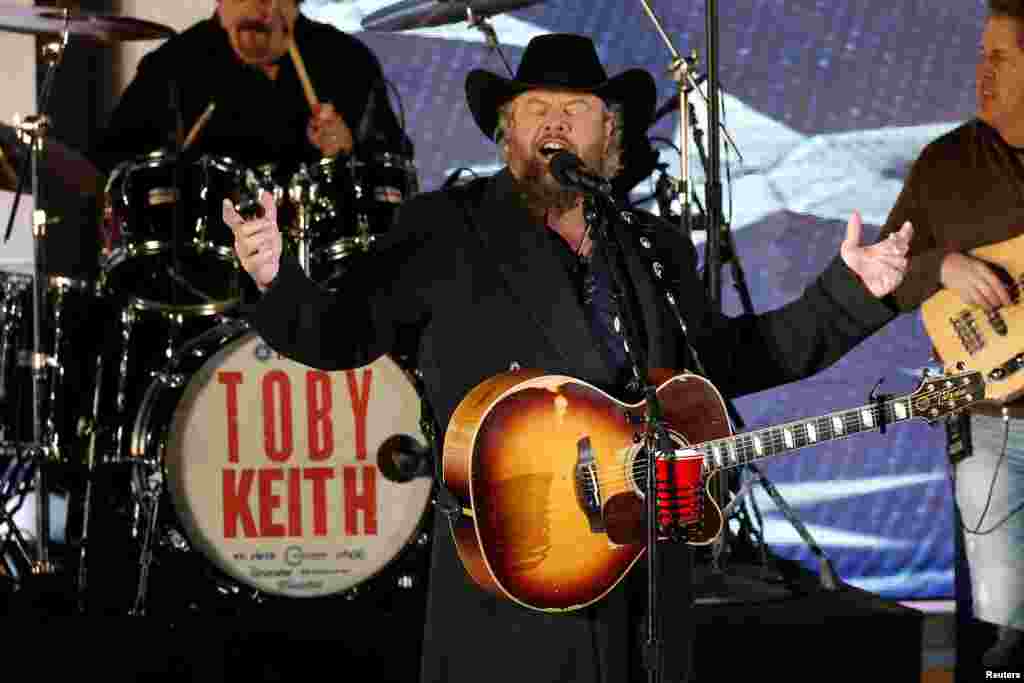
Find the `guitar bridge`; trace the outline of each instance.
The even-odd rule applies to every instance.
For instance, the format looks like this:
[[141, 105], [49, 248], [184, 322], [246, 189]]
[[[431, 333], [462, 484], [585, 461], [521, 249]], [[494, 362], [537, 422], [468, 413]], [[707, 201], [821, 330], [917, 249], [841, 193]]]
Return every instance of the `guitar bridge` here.
[[588, 521], [591, 531], [595, 533], [602, 533], [606, 531], [602, 511], [602, 495], [596, 462], [589, 437], [583, 437], [578, 441], [577, 446], [578, 453], [576, 462], [575, 485], [577, 500]]
[[964, 348], [969, 354], [974, 355], [986, 346], [984, 340], [977, 328], [977, 325], [973, 315], [970, 311], [965, 311], [955, 317], [950, 318], [950, 322], [959, 339]]

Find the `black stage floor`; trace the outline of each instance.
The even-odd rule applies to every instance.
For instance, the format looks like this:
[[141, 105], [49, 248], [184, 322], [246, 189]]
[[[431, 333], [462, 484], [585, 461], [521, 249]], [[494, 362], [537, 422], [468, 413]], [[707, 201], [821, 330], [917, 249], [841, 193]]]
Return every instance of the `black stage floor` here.
[[[50, 591], [43, 582], [7, 598], [7, 627], [0, 648], [15, 652], [44, 651], [41, 668], [52, 681], [57, 671], [128, 681], [290, 681], [327, 676], [353, 680], [406, 682], [417, 680], [426, 582], [420, 579], [410, 590], [380, 585], [355, 597], [267, 600], [259, 604], [243, 596], [221, 597], [217, 616], [189, 611], [197, 585], [184, 564], [160, 575], [152, 587], [149, 617], [110, 616], [96, 621], [71, 618], [76, 608], [67, 583], [58, 579]], [[698, 594], [693, 608], [695, 681], [731, 681], [763, 676], [790, 681], [819, 681], [837, 676], [868, 675], [880, 681], [921, 681], [922, 613], [850, 586], [825, 591], [816, 575], [795, 565], [775, 559], [780, 571], [767, 574], [759, 564], [734, 562], [723, 575], [699, 563], [695, 575]], [[105, 577], [102, 564], [91, 571], [106, 591], [129, 576], [106, 558], [112, 575]], [[131, 588], [120, 593], [130, 598]]]

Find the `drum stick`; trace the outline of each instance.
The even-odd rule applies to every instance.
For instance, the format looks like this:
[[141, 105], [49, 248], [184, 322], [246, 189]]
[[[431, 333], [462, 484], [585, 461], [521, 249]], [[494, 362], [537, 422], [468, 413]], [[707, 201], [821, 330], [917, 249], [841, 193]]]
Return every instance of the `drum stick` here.
[[319, 102], [299, 51], [293, 37], [289, 42], [289, 53], [295, 67], [303, 88], [308, 103], [311, 109], [315, 112], [319, 106]]
[[185, 139], [182, 146], [182, 151], [186, 150], [191, 146], [211, 117], [216, 106], [215, 100], [211, 102], [193, 125]]

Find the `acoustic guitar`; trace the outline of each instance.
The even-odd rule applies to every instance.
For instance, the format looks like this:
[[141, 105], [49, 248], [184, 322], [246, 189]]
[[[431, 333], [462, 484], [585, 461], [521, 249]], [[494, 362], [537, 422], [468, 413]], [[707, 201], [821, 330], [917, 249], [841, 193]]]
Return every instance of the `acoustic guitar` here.
[[965, 304], [958, 294], [948, 289], [941, 289], [921, 305], [922, 320], [936, 353], [946, 370], [975, 370], [983, 373], [986, 383], [986, 400], [998, 403], [1010, 402], [1024, 393], [1024, 310], [1020, 296], [1021, 284], [1024, 279], [1024, 235], [972, 250], [970, 255], [1002, 268], [1009, 277], [1007, 283], [1013, 301], [1011, 305], [988, 311], [979, 306]]
[[[579, 610], [601, 599], [623, 578], [646, 550], [645, 490], [649, 464], [644, 435], [647, 419], [646, 403], [626, 404], [578, 378], [518, 369], [492, 377], [470, 391], [456, 409], [446, 432], [442, 458], [444, 482], [461, 504], [461, 514], [453, 516], [451, 530], [460, 559], [474, 582], [487, 591], [537, 611], [555, 612]], [[725, 403], [714, 385], [698, 375], [663, 372], [653, 375], [669, 444], [656, 449], [656, 494], [659, 536], [697, 546], [716, 540], [724, 525], [721, 511], [707, 488], [714, 474], [726, 469], [861, 433], [884, 431], [888, 426], [919, 417], [931, 423], [983, 400], [985, 389], [981, 373], [969, 372], [925, 377], [914, 393], [820, 416], [732, 436]]]

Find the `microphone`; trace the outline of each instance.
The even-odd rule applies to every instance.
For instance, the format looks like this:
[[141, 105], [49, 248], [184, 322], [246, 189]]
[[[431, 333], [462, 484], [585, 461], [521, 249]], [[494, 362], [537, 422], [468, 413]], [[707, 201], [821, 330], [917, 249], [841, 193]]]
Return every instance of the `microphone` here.
[[384, 441], [378, 449], [377, 458], [378, 469], [385, 479], [397, 483], [405, 483], [419, 477], [432, 477], [432, 464], [429, 448], [422, 445], [413, 437], [403, 434], [398, 434], [390, 437]]
[[565, 187], [587, 192], [610, 195], [612, 191], [611, 183], [603, 177], [585, 170], [582, 160], [577, 156], [566, 150], [560, 150], [551, 157], [549, 165], [552, 176]]

